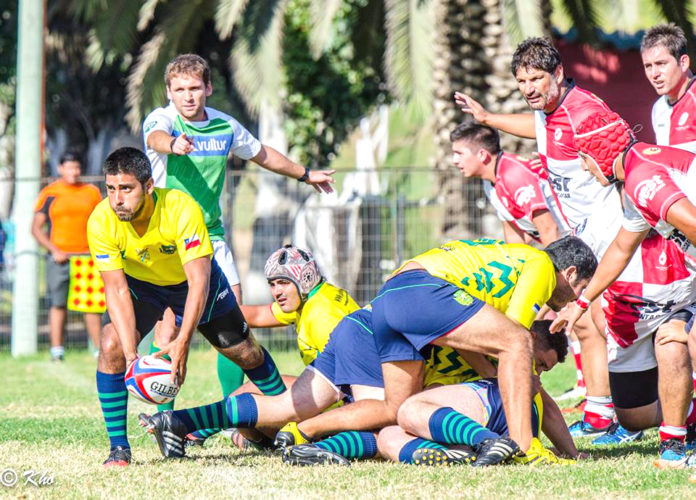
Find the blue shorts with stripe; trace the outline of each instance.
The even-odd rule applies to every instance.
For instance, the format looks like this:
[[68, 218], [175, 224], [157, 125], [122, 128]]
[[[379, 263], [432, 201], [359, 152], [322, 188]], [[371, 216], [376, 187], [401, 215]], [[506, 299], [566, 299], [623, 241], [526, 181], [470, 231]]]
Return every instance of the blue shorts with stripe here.
[[349, 395], [349, 385], [362, 385], [380, 388], [384, 387], [380, 362], [372, 332], [371, 312], [367, 309], [359, 309], [343, 318], [331, 333], [328, 343], [316, 359], [312, 362], [312, 366], [336, 386]]
[[484, 303], [466, 292], [441, 279], [435, 277], [423, 270], [413, 270], [400, 273], [387, 281], [372, 303], [373, 332], [381, 362], [416, 360], [424, 359], [419, 351], [434, 340], [446, 334], [468, 320], [482, 308]]
[[[502, 436], [509, 434], [501, 396], [497, 379], [482, 379], [476, 381], [466, 382], [462, 384], [474, 390], [479, 397], [488, 414], [488, 421], [484, 427]], [[539, 425], [539, 416], [537, 407], [533, 403], [532, 408], [532, 428], [534, 436], [537, 437]]]
[[[142, 281], [126, 275], [127, 282], [130, 290], [136, 319], [136, 329], [143, 335], [147, 334], [162, 317], [165, 310], [169, 307], [175, 314], [177, 326], [181, 326], [188, 290], [188, 283], [184, 282], [179, 284], [164, 286]], [[220, 317], [238, 308], [235, 296], [224, 274], [216, 262], [212, 260], [208, 295], [203, 314], [199, 324], [203, 324]], [[103, 325], [111, 322], [107, 311], [102, 320]]]

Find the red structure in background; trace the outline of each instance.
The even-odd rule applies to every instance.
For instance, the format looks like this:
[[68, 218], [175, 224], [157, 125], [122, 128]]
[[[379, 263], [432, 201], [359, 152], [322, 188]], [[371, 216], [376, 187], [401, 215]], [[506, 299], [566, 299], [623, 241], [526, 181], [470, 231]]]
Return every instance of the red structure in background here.
[[557, 39], [553, 42], [562, 56], [566, 76], [574, 78], [578, 85], [596, 94], [625, 119], [631, 126], [642, 125], [642, 129], [636, 133], [639, 140], [651, 143], [655, 141], [650, 118], [652, 106], [658, 96], [644, 74], [639, 49], [619, 50], [610, 47], [596, 50], [588, 46]]

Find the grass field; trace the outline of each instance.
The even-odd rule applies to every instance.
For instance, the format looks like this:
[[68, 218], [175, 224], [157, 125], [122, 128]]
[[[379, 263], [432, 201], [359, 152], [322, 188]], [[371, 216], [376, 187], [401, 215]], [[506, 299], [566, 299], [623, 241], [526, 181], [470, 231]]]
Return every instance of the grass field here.
[[[171, 496], [177, 498], [468, 498], [500, 499], [505, 498], [672, 498], [679, 499], [696, 498], [696, 485], [688, 484], [685, 471], [659, 471], [651, 465], [656, 454], [657, 436], [652, 430], [643, 441], [611, 449], [591, 447], [588, 441], [578, 443], [582, 450], [591, 453], [591, 458], [571, 467], [544, 467], [504, 466], [480, 470], [464, 467], [444, 469], [422, 468], [374, 461], [354, 464], [349, 468], [328, 467], [294, 468], [283, 465], [278, 456], [270, 453], [240, 453], [222, 438], [188, 452], [188, 458], [163, 461], [156, 446], [137, 426], [137, 414], [153, 407], [129, 400], [129, 439], [133, 448], [134, 462], [130, 467], [120, 470], [104, 470], [101, 465], [108, 453], [108, 443], [96, 397], [94, 360], [87, 352], [68, 353], [65, 364], [50, 364], [47, 354], [15, 361], [7, 353], [0, 354], [0, 372], [3, 376], [0, 400], [0, 479], [11, 479], [10, 468], [18, 474], [19, 484], [13, 487], [0, 486], [0, 498], [147, 498]], [[195, 351], [189, 359], [189, 375], [177, 401], [178, 407], [207, 403], [220, 398], [215, 372], [215, 357], [211, 351]], [[545, 385], [553, 395], [572, 385], [575, 368], [567, 363], [546, 376]], [[296, 353], [276, 353], [275, 357], [285, 373], [297, 373], [302, 366]], [[35, 471], [31, 478], [38, 483], [53, 483], [36, 486], [25, 483], [28, 471]], [[577, 418], [578, 414], [568, 414], [569, 419]]]

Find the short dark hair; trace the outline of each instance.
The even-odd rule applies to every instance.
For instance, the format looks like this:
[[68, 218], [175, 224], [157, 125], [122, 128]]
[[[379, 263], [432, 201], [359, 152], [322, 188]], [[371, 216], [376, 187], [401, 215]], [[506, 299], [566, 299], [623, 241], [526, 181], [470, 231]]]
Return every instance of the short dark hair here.
[[59, 160], [59, 164], [64, 164], [62, 163], [73, 161], [77, 162], [82, 163], [81, 160], [80, 154], [75, 150], [67, 150], [60, 156]]
[[188, 53], [179, 55], [169, 62], [165, 69], [165, 73], [164, 77], [166, 86], [169, 87], [173, 77], [179, 75], [192, 75], [201, 78], [206, 87], [210, 82], [210, 68], [206, 60], [197, 54]]
[[575, 266], [577, 270], [577, 280], [589, 279], [593, 276], [598, 264], [597, 260], [590, 247], [579, 238], [572, 236], [566, 236], [549, 244], [544, 250], [549, 256], [553, 264], [556, 271], [561, 271], [571, 266]]
[[146, 155], [141, 150], [131, 147], [122, 147], [110, 153], [103, 163], [103, 174], [108, 175], [129, 174], [134, 175], [139, 182], [143, 185], [152, 177], [151, 165]]
[[568, 353], [568, 342], [565, 334], [561, 333], [552, 334], [550, 331], [551, 320], [537, 320], [532, 323], [530, 330], [536, 334], [541, 347], [545, 350], [553, 349], [557, 353], [558, 359], [558, 363], [562, 363], [565, 359]]
[[469, 142], [477, 146], [487, 150], [490, 154], [496, 154], [501, 151], [500, 138], [497, 130], [471, 120], [460, 123], [451, 133], [450, 138], [451, 142], [462, 140]]
[[687, 40], [684, 31], [678, 26], [673, 23], [667, 24], [659, 24], [647, 30], [642, 39], [640, 47], [641, 52], [655, 47], [661, 45], [667, 48], [671, 55], [678, 60], [682, 56], [687, 54]]
[[553, 74], [562, 63], [560, 55], [549, 39], [540, 37], [534, 37], [526, 39], [519, 44], [514, 52], [511, 64], [511, 70], [514, 77], [520, 68], [531, 68], [544, 71]]

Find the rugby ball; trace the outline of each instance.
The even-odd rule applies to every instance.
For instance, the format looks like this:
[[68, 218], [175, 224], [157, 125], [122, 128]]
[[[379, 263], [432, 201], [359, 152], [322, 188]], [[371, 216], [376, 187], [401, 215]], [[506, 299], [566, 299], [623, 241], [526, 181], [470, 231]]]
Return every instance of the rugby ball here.
[[158, 405], [170, 402], [175, 398], [179, 390], [178, 384], [172, 384], [170, 380], [171, 372], [171, 362], [161, 358], [156, 358], [151, 355], [147, 355], [134, 360], [127, 369], [125, 376], [125, 383], [128, 391], [136, 398], [146, 403]]

